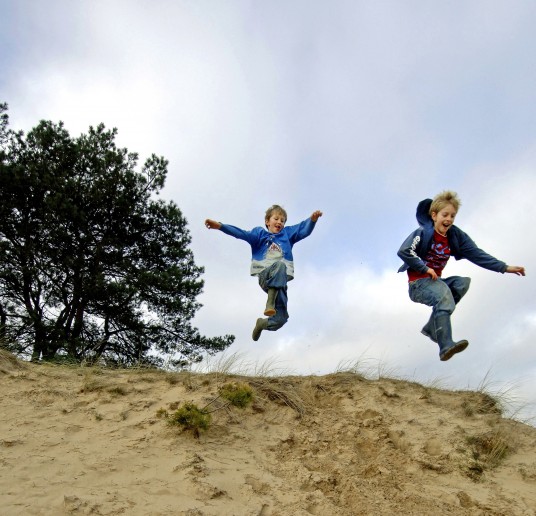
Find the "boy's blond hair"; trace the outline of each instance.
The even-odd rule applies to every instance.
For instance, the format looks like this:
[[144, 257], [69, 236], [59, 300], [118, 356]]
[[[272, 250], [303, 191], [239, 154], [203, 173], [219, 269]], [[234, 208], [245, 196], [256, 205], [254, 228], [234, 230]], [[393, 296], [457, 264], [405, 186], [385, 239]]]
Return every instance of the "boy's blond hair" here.
[[287, 213], [284, 208], [278, 205], [272, 205], [271, 207], [266, 210], [265, 219], [266, 222], [274, 213], [279, 213], [284, 216], [286, 223], [287, 217]]
[[442, 192], [435, 196], [432, 202], [429, 211], [430, 216], [432, 212], [439, 213], [446, 205], [451, 204], [458, 213], [461, 202], [456, 192], [447, 190]]

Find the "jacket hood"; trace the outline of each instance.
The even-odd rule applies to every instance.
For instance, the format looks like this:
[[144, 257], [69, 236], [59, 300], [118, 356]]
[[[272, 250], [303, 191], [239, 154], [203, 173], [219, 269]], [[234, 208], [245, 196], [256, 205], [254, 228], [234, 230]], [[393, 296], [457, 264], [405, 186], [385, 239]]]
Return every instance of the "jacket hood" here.
[[418, 204], [416, 212], [416, 217], [418, 222], [420, 226], [424, 226], [432, 222], [431, 216], [429, 214], [429, 210], [432, 203], [432, 199], [424, 199]]

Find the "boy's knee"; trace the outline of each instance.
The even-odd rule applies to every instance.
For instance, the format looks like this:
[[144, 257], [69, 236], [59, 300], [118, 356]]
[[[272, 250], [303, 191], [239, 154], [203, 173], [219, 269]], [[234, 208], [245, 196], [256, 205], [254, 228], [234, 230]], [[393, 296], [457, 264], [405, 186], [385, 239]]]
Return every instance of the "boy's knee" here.
[[462, 280], [462, 289], [463, 295], [468, 291], [470, 286], [471, 280], [471, 278], [467, 277], [463, 277]]
[[281, 261], [280, 261], [273, 263], [273, 271], [276, 273], [285, 273], [286, 275], [286, 270], [287, 268], [285, 263]]
[[467, 277], [460, 277], [454, 286], [452, 292], [455, 302], [458, 303], [462, 299], [469, 289], [471, 281], [471, 278]]
[[282, 313], [278, 312], [275, 316], [271, 317], [268, 324], [268, 329], [273, 331], [277, 330], [283, 326], [287, 323], [289, 317], [286, 313]]
[[261, 281], [261, 287], [264, 289], [273, 287], [281, 289], [286, 287], [287, 283], [286, 265], [281, 262], [276, 262], [267, 270], [267, 274]]
[[454, 288], [458, 290], [467, 290], [469, 287], [471, 282], [471, 278], [469, 277], [462, 277], [456, 276], [458, 277], [453, 277], [446, 280], [450, 288]]
[[275, 321], [273, 320], [269, 322], [268, 325], [267, 329], [270, 331], [276, 331], [286, 324], [287, 321], [285, 320], [279, 320]]

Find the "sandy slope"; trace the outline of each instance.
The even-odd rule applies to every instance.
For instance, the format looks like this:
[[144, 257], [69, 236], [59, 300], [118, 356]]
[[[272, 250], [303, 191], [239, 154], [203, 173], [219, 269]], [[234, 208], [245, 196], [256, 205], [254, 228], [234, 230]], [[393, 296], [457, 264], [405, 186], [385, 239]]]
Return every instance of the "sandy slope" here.
[[[234, 379], [225, 375], [106, 370], [23, 364], [2, 353], [0, 357], [1, 420], [0, 425], [0, 514], [193, 515], [411, 515], [536, 515], [536, 428], [501, 418], [492, 399], [480, 393], [442, 391], [407, 382], [386, 379], [371, 381], [354, 374], [341, 373], [320, 377], [245, 378], [256, 391], [255, 403], [246, 409], [224, 408], [213, 413], [213, 424], [199, 438], [168, 425], [158, 414], [160, 408], [172, 413], [182, 402], [191, 401], [202, 407], [216, 397], [220, 386]], [[215, 408], [221, 405], [220, 398], [210, 405]]]

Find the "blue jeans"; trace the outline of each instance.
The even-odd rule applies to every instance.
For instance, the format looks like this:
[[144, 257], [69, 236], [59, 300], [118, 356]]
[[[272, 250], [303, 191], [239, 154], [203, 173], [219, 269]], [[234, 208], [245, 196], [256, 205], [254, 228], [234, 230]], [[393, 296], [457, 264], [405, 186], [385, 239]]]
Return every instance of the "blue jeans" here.
[[409, 296], [412, 301], [433, 307], [433, 316], [444, 314], [452, 315], [456, 305], [468, 291], [471, 279], [466, 277], [453, 276], [445, 279], [439, 278], [435, 281], [430, 278], [423, 278], [410, 283], [409, 288]]
[[258, 277], [260, 287], [267, 293], [269, 288], [277, 288], [277, 294], [275, 304], [276, 314], [268, 318], [268, 323], [267, 330], [271, 331], [275, 331], [282, 327], [287, 322], [289, 317], [287, 309], [288, 300], [287, 289], [287, 285], [288, 279], [286, 271], [286, 265], [282, 262], [275, 262], [269, 267], [263, 270]]

